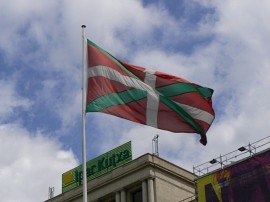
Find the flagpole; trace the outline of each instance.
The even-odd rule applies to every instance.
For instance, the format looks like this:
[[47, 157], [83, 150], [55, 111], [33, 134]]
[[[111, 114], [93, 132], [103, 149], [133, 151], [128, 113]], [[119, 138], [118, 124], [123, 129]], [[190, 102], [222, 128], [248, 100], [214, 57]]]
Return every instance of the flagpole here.
[[87, 202], [87, 184], [86, 165], [86, 129], [85, 125], [86, 111], [86, 84], [85, 80], [86, 64], [86, 43], [85, 30], [86, 26], [84, 25], [80, 26], [82, 27], [82, 164], [83, 182], [83, 202]]

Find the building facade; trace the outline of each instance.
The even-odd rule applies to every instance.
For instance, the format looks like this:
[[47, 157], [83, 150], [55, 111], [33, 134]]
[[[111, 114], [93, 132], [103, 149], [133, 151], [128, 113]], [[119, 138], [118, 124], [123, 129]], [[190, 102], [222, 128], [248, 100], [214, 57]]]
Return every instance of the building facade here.
[[[91, 202], [178, 202], [195, 194], [194, 181], [195, 177], [193, 173], [177, 166], [161, 158], [151, 154], [146, 154], [101, 176], [88, 182], [87, 186], [88, 192], [88, 201]], [[82, 202], [82, 185], [69, 191], [65, 192], [45, 202]]]

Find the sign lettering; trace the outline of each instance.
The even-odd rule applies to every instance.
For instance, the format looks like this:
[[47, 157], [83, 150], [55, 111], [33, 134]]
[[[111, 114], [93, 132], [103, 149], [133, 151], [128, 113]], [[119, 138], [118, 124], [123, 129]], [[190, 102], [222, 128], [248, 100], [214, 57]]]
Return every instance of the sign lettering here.
[[[108, 172], [132, 160], [132, 159], [131, 141], [128, 142], [110, 151], [95, 158], [91, 160], [86, 163], [86, 171], [87, 179], [88, 181]], [[82, 165], [79, 166], [67, 172], [62, 174], [62, 191], [63, 193], [76, 187], [82, 184], [83, 177], [82, 172]]]

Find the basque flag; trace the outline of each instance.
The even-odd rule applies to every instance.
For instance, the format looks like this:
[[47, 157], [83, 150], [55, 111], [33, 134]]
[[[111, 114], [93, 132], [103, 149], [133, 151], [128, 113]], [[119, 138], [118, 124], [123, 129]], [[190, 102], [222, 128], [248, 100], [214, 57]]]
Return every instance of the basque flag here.
[[133, 65], [117, 59], [91, 41], [87, 39], [87, 47], [88, 65], [87, 72], [88, 80], [87, 91], [86, 112], [101, 112], [120, 117], [134, 122], [177, 133], [183, 132], [186, 133], [197, 133], [201, 135], [200, 142], [205, 146], [207, 142], [206, 133], [213, 121], [215, 116], [211, 99], [214, 90], [190, 82], [182, 78], [157, 71], [153, 71], [145, 68]]

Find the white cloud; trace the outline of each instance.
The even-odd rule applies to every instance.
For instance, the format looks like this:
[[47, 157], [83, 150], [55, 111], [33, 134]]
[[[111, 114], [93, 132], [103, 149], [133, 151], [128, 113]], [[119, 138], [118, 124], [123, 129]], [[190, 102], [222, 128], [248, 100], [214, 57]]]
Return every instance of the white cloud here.
[[56, 30], [54, 24], [57, 28], [57, 23], [53, 24], [57, 21], [58, 12], [56, 12], [59, 6], [59, 1], [47, 1], [45, 2], [41, 0], [34, 1], [32, 0], [13, 0], [9, 1], [0, 1], [1, 12], [0, 17], [1, 15], [0, 26], [2, 27], [1, 31], [0, 42], [0, 49], [4, 50], [7, 54], [8, 59], [13, 60], [14, 53], [17, 57], [23, 55], [24, 57], [28, 54], [26, 50], [31, 46], [33, 42], [37, 45], [45, 46], [53, 38], [49, 37], [52, 29]]
[[134, 52], [133, 50], [129, 50], [129, 47], [138, 44], [142, 46], [152, 44], [152, 39], [155, 29], [171, 30], [171, 34], [175, 31], [174, 27], [177, 26], [177, 23], [164, 8], [154, 6], [144, 7], [140, 1], [133, 0], [125, 1], [127, 0], [122, 0], [112, 3], [108, 0], [94, 1], [85, 1], [75, 2], [71, 0], [66, 2], [63, 8], [63, 20], [68, 38], [73, 39], [73, 48], [81, 44], [80, 40], [81, 32], [80, 26], [83, 24], [87, 25], [86, 30], [87, 37], [97, 43], [115, 56], [127, 57]]
[[[19, 123], [22, 122], [22, 115], [19, 114], [22, 111], [30, 113], [33, 102], [19, 94], [16, 88], [17, 76], [13, 76], [8, 79], [0, 80], [0, 137], [1, 141], [0, 146], [0, 151], [1, 155], [0, 162], [0, 187], [4, 187], [0, 192], [3, 201], [11, 202], [18, 201], [26, 202], [35, 201], [43, 201], [47, 199], [49, 186], [55, 186], [55, 194], [61, 194], [61, 174], [79, 164], [71, 150], [67, 150], [57, 141], [57, 137], [53, 139], [45, 136], [52, 136], [52, 134], [45, 134], [41, 132], [31, 132]], [[47, 84], [52, 87], [51, 83]]]
[[0, 100], [0, 121], [7, 120], [11, 116], [16, 114], [16, 110], [17, 110], [20, 108], [24, 110], [27, 110], [32, 104], [30, 100], [22, 97], [16, 92], [15, 85], [16, 84], [13, 79], [11, 80], [5, 79], [7, 80], [0, 80], [0, 90], [1, 88], [0, 95], [1, 99]]
[[45, 134], [32, 134], [21, 126], [16, 124], [1, 124], [0, 129], [1, 146], [0, 149], [1, 154], [0, 169], [0, 186], [4, 188], [0, 192], [2, 200], [7, 202], [20, 201], [24, 202], [35, 201], [43, 201], [47, 199], [49, 186], [51, 187], [55, 187], [55, 193], [56, 195], [61, 193], [61, 174], [77, 165], [78, 163], [71, 150], [64, 150], [59, 142], [45, 137]]
[[[217, 117], [213, 125], [208, 134], [208, 145], [202, 151], [199, 158], [206, 161], [222, 153], [226, 153], [239, 147], [267, 136], [268, 127], [268, 118], [270, 111], [267, 107], [270, 97], [266, 90], [270, 88], [270, 80], [266, 78], [270, 70], [269, 66], [270, 61], [267, 55], [270, 51], [269, 46], [265, 45], [270, 42], [270, 30], [264, 21], [270, 17], [269, 13], [270, 9], [269, 1], [263, 1], [258, 4], [253, 1], [215, 1], [210, 5], [215, 7], [218, 18], [210, 32], [215, 33], [215, 37], [213, 41], [204, 47], [201, 47], [190, 56], [190, 64], [197, 64], [197, 68], [193, 65], [190, 66], [199, 72], [195, 77], [210, 78], [211, 87], [215, 88], [214, 98], [213, 98], [217, 113]], [[201, 64], [210, 66], [205, 73], [201, 72]], [[215, 156], [206, 155], [212, 152]]]

